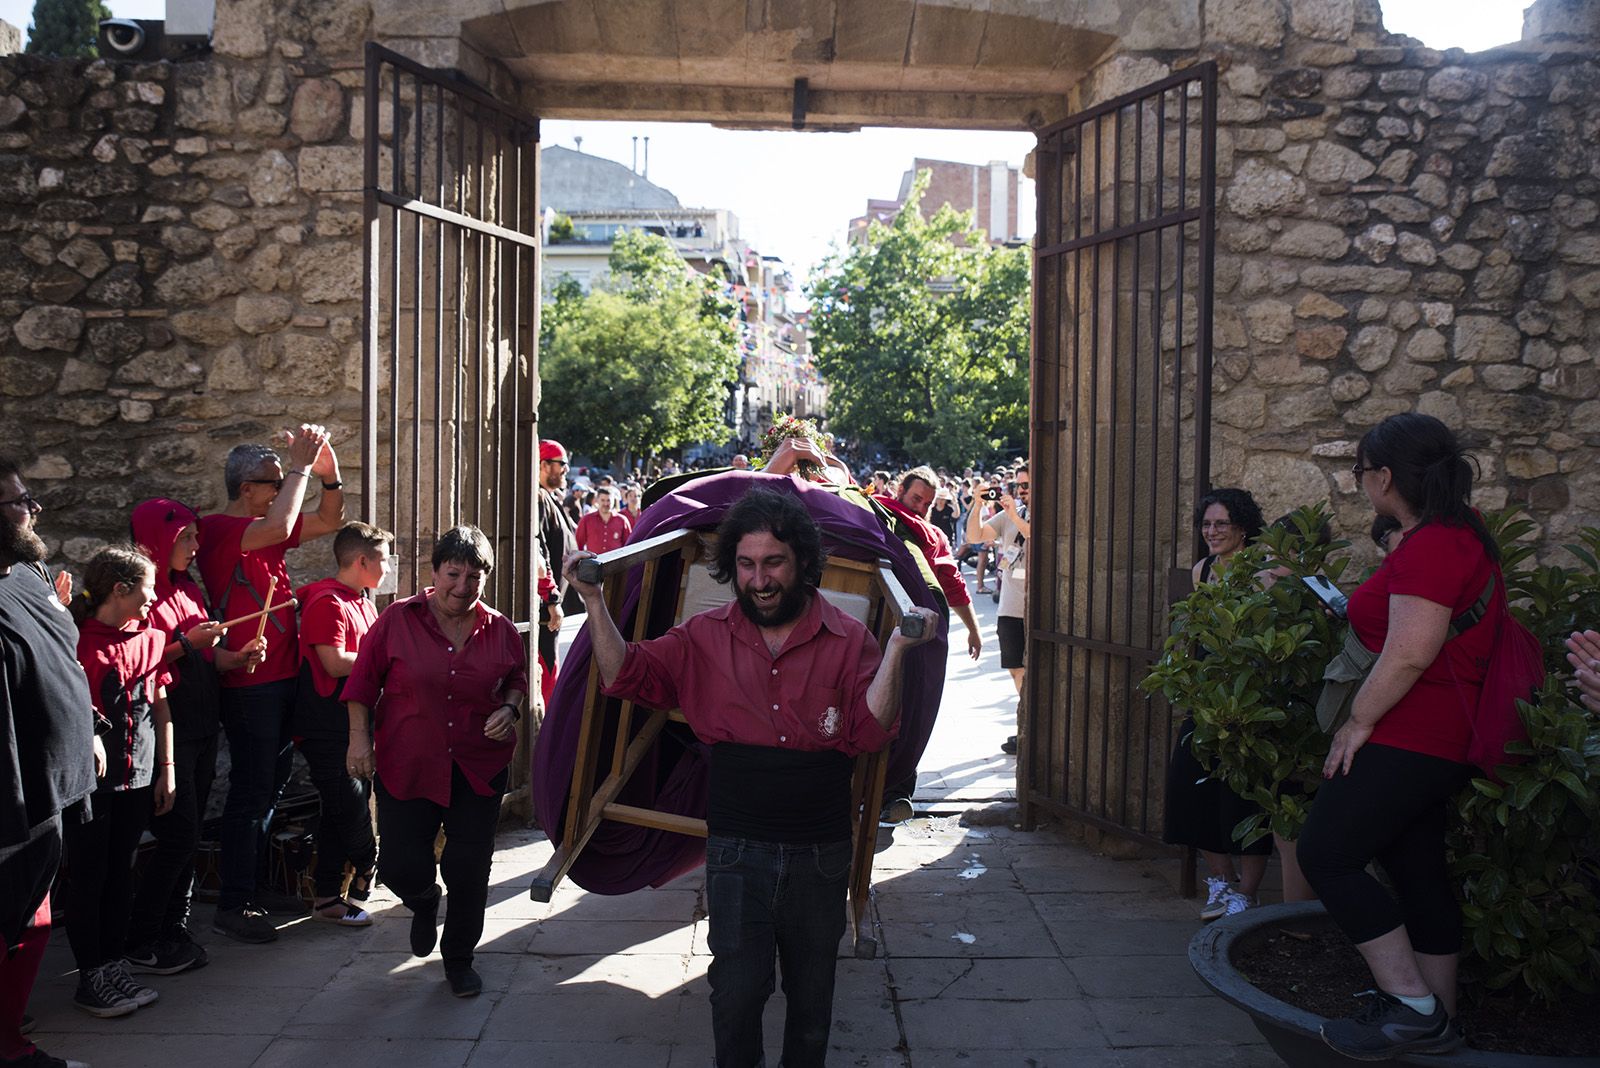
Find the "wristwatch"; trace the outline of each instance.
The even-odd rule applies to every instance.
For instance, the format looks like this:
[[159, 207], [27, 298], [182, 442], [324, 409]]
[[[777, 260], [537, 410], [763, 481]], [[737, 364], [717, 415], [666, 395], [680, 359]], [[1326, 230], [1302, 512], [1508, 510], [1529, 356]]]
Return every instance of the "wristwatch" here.
[[322, 488], [326, 491], [330, 491], [342, 489], [342, 480], [336, 480], [331, 482], [327, 481], [322, 482]]

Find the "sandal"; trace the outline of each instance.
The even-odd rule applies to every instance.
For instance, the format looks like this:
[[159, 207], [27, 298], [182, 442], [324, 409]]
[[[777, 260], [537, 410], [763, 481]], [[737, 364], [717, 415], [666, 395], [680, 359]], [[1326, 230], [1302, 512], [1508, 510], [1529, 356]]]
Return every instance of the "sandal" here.
[[372, 918], [365, 910], [340, 897], [335, 897], [319, 901], [313, 906], [312, 919], [349, 927], [364, 927], [372, 924]]

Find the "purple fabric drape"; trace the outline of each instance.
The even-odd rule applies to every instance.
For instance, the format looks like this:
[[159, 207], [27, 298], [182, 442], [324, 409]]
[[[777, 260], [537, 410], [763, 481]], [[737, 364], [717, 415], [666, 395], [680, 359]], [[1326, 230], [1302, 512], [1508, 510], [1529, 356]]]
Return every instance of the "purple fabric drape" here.
[[[916, 604], [937, 610], [942, 606], [908, 547], [886, 529], [877, 515], [831, 491], [787, 476], [733, 471], [688, 482], [646, 509], [635, 526], [631, 542], [678, 529], [714, 529], [734, 502], [754, 485], [798, 495], [820, 527], [827, 554], [866, 561], [885, 559]], [[662, 884], [704, 863], [704, 843], [701, 839], [607, 821], [603, 822], [570, 870], [570, 878], [587, 891], [617, 895]], [[532, 755], [532, 794], [540, 824], [559, 845], [574, 767], [591, 651], [586, 627], [577, 637], [564, 662]], [[704, 818], [707, 800], [708, 753], [683, 724], [669, 724], [617, 800], [666, 812]], [[890, 754], [889, 783], [913, 772], [932, 730], [941, 699], [949, 620], [943, 620], [936, 638], [909, 651], [904, 672], [901, 727]], [[638, 611], [649, 612], [649, 634], [660, 634], [670, 627], [677, 600], [677, 558], [662, 563], [654, 603], [640, 607], [641, 567], [628, 574], [619, 628], [628, 636]], [[617, 727], [618, 703], [607, 701], [596, 786], [608, 770]], [[647, 717], [642, 710], [634, 715], [636, 724]]]

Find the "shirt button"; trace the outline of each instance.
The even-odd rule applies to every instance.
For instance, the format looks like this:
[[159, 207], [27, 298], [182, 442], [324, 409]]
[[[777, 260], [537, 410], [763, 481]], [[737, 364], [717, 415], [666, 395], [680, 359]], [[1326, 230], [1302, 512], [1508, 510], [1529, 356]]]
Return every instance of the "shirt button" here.
[[772, 711], [778, 711], [781, 707], [777, 704], [772, 704]]
[[447, 721], [447, 727], [453, 726], [453, 721]]
[[452, 652], [454, 651], [454, 647], [452, 646], [447, 646], [447, 650], [448, 652]]
[[780, 742], [784, 742], [787, 741], [786, 736], [780, 735]]
[[774, 668], [771, 670], [771, 674], [774, 676], [778, 675], [778, 669]]

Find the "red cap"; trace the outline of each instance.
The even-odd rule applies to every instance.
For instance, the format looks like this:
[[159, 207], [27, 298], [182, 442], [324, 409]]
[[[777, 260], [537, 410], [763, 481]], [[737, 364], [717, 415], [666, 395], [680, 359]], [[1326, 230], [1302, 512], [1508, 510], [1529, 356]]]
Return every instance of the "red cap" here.
[[541, 439], [539, 449], [539, 457], [541, 461], [550, 460], [568, 461], [569, 457], [563, 446], [558, 442], [552, 439]]

